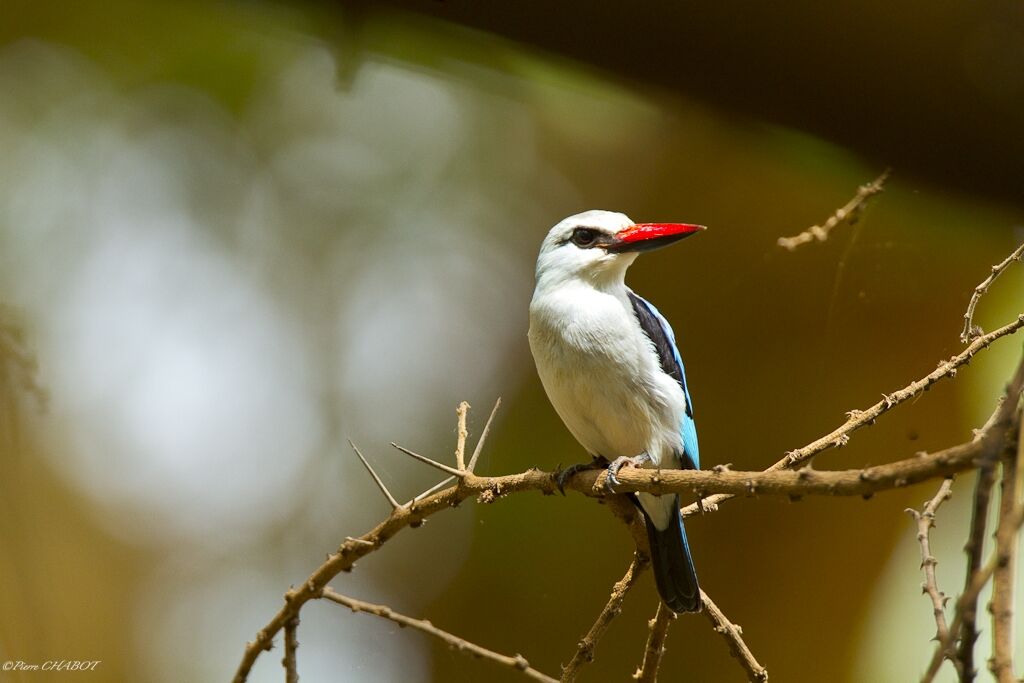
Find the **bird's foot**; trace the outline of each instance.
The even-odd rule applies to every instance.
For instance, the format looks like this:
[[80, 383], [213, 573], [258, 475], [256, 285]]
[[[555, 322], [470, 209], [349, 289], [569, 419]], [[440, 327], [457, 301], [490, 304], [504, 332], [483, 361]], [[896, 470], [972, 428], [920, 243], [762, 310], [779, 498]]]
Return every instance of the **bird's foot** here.
[[651, 458], [646, 452], [639, 455], [631, 457], [618, 457], [607, 466], [607, 476], [605, 486], [608, 491], [614, 493], [615, 489], [620, 483], [616, 476], [623, 466], [641, 467], [651, 462]]
[[565, 495], [564, 488], [569, 479], [580, 472], [595, 469], [603, 469], [608, 466], [608, 461], [603, 457], [597, 456], [589, 463], [576, 463], [558, 471], [555, 475], [555, 480], [559, 491], [563, 496]]

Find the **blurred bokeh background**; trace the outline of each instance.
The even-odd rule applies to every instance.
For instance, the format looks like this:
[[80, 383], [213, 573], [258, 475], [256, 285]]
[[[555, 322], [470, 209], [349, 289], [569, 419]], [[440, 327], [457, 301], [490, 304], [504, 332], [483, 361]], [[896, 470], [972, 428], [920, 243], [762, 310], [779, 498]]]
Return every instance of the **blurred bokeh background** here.
[[[567, 464], [585, 457], [549, 406], [533, 370], [525, 337], [535, 251], [550, 224], [588, 207], [621, 210], [637, 220], [682, 220], [711, 226], [701, 237], [640, 259], [629, 280], [672, 320], [686, 360], [706, 463], [761, 469], [958, 351], [961, 317], [971, 290], [1024, 236], [1024, 9], [1016, 2], [711, 4], [652, 3], [632, 12], [578, 2], [472, 3], [94, 2], [0, 2], [0, 578], [0, 660], [99, 659], [101, 666], [75, 680], [164, 682], [228, 680], [246, 642], [343, 536], [363, 533], [388, 510], [343, 440], [355, 439], [401, 499], [434, 484], [435, 475], [387, 447], [392, 440], [442, 459], [452, 453], [456, 403], [469, 400], [474, 435], [499, 395], [505, 400], [481, 465], [488, 474]], [[777, 681], [914, 681], [930, 654], [933, 628], [907, 505], [920, 505], [936, 488], [926, 485], [871, 500], [739, 500], [687, 524], [703, 583]], [[340, 592], [379, 601], [557, 674], [628, 564], [631, 544], [622, 526], [592, 500], [521, 495], [492, 506], [466, 504], [402, 535], [333, 583]], [[519, 679], [386, 623], [319, 603], [304, 610], [298, 661], [303, 681], [471, 681]], [[984, 420], [1022, 348], [1013, 338], [983, 353], [958, 375], [818, 460], [820, 468], [874, 464], [963, 440]], [[664, 680], [737, 681], [743, 674], [703, 619], [687, 617], [673, 626]], [[647, 576], [600, 647], [583, 680], [623, 681], [637, 666], [656, 596]], [[774, 241], [820, 222], [890, 164], [894, 176], [857, 225], [839, 227], [828, 242], [785, 253]], [[961, 479], [934, 532], [942, 589], [960, 589], [971, 477]], [[984, 300], [977, 321], [988, 329], [1021, 312], [1023, 274], [1012, 269]], [[280, 649], [261, 657], [251, 681], [281, 680]], [[69, 674], [0, 672], [0, 681], [64, 680]]]

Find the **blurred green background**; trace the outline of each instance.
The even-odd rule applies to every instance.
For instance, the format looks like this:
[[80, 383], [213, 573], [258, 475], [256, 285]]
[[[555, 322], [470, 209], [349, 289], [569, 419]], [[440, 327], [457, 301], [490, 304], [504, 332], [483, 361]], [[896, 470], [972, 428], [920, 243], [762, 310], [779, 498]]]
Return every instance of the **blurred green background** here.
[[[629, 281], [673, 322], [687, 366], [706, 463], [760, 469], [958, 352], [961, 317], [972, 287], [1023, 238], [1024, 16], [1019, 3], [822, 5], [796, 2], [784, 8], [652, 4], [628, 15], [574, 3], [482, 7], [479, 3], [0, 2], [0, 302], [5, 304], [0, 351], [0, 660], [102, 659], [100, 668], [75, 680], [176, 682], [228, 680], [247, 641], [343, 536], [362, 533], [387, 513], [386, 505], [344, 443], [355, 439], [401, 499], [431, 485], [435, 475], [387, 447], [391, 439], [437, 458], [451, 457], [456, 403], [472, 402], [471, 432], [477, 434], [497, 395], [504, 400], [481, 470], [496, 474], [581, 461], [585, 456], [551, 410], [532, 368], [525, 337], [535, 251], [550, 225], [588, 207], [621, 210], [638, 221], [679, 220], [711, 226], [699, 239], [639, 259]], [[924, 670], [934, 632], [907, 505], [919, 505], [936, 487], [926, 485], [871, 500], [737, 500], [687, 524], [703, 586], [743, 631], [754, 653], [778, 681], [907, 681]], [[631, 543], [622, 526], [592, 500], [519, 495], [493, 506], [463, 505], [403, 534], [333, 583], [340, 592], [379, 601], [556, 674], [628, 565]], [[376, 619], [315, 603], [304, 610], [298, 663], [303, 681], [501, 681], [519, 678]], [[985, 419], [1022, 346], [1011, 338], [980, 355], [967, 369], [818, 460], [819, 468], [875, 464], [964, 440]], [[743, 674], [702, 618], [686, 617], [670, 633], [662, 680], [738, 681]], [[656, 597], [648, 575], [636, 590], [581, 680], [622, 681], [637, 667]], [[890, 164], [895, 175], [858, 224], [837, 228], [830, 240], [785, 253], [774, 242], [822, 221]], [[960, 588], [971, 477], [963, 477], [934, 534], [941, 588]], [[1012, 269], [982, 302], [977, 321], [988, 330], [1020, 312], [1024, 274]], [[282, 680], [279, 649], [260, 658], [251, 681]], [[70, 674], [0, 672], [0, 681], [64, 680]]]

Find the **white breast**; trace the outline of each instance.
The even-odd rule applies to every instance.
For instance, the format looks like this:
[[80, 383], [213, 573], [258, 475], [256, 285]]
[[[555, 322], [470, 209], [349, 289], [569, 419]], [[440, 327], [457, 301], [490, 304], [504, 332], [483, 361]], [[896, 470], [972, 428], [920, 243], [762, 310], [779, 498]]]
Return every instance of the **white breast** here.
[[656, 352], [637, 322], [623, 286], [620, 291], [602, 291], [581, 283], [545, 292], [536, 292], [531, 303], [529, 340], [539, 374], [551, 403], [570, 431], [589, 453], [611, 459], [648, 452], [656, 466], [676, 467], [671, 455], [682, 451], [680, 426], [685, 404], [685, 396], [678, 384], [661, 371]]

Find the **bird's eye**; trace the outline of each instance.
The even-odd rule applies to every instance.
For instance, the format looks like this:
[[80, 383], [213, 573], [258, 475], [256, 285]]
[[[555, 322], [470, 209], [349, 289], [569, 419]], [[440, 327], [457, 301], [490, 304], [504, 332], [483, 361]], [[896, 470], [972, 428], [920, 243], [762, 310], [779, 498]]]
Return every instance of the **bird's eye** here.
[[577, 228], [573, 231], [572, 238], [573, 243], [579, 247], [584, 247], [582, 248], [593, 246], [597, 239], [599, 233], [595, 230], [590, 228]]

